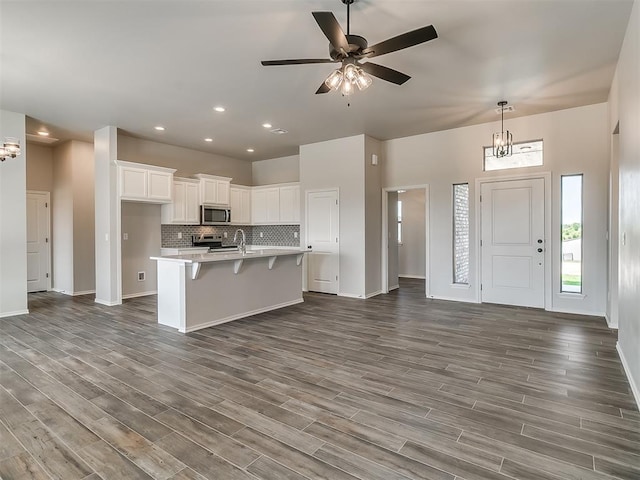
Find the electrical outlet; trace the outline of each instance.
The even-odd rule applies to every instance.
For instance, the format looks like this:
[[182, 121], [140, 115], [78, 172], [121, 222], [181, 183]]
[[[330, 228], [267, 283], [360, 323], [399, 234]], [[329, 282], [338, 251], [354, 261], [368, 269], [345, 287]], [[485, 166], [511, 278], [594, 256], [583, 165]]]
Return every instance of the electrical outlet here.
[[178, 232], [177, 234], [177, 238], [180, 239], [182, 239], [182, 232]]
[[224, 238], [228, 238], [228, 232], [223, 232], [223, 236]]
[[298, 237], [298, 232], [294, 232], [294, 239], [297, 239]]
[[263, 238], [264, 236], [263, 232], [260, 232], [259, 236], [261, 237], [259, 238]]
[[123, 240], [126, 240], [124, 241], [128, 240], [128, 233], [123, 233]]
[[145, 281], [146, 275], [147, 274], [143, 271], [137, 273], [138, 279], [138, 281]]

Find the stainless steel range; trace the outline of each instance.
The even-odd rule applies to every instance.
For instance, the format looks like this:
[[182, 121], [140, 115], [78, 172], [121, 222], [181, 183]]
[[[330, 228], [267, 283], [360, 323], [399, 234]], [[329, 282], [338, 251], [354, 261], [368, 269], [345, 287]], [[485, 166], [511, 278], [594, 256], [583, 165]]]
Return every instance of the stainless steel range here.
[[197, 247], [208, 247], [210, 252], [228, 250], [237, 250], [239, 246], [235, 245], [223, 245], [223, 236], [218, 234], [214, 235], [192, 235], [192, 246]]

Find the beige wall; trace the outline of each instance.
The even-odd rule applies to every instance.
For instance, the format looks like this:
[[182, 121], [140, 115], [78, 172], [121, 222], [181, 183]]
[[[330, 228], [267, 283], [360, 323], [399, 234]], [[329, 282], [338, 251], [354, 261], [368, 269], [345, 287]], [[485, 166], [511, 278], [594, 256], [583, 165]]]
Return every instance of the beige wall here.
[[[611, 99], [613, 116], [617, 113], [618, 118], [611, 119], [619, 122], [619, 226], [620, 240], [618, 244], [619, 250], [619, 321], [619, 350], [637, 401], [640, 406], [640, 164], [640, 2], [635, 1], [619, 60], [616, 78], [618, 83], [613, 90], [618, 96]], [[615, 123], [609, 127], [615, 127]]]
[[300, 166], [299, 155], [278, 158], [267, 160], [252, 162], [252, 181], [254, 186], [261, 185], [265, 185], [292, 182], [298, 182], [300, 177]]
[[74, 140], [63, 143], [53, 148], [52, 201], [52, 209], [53, 289], [70, 295], [88, 293], [95, 291], [94, 200], [94, 177], [93, 144]]
[[27, 184], [27, 190], [38, 191], [46, 191], [51, 192], [53, 184], [53, 147], [40, 145], [35, 143], [29, 142], [28, 147], [29, 154], [27, 160], [26, 166]]
[[[552, 179], [550, 190], [552, 200], [551, 231], [545, 233], [551, 253], [552, 296], [550, 309], [597, 315], [604, 315], [606, 304], [606, 250], [608, 170], [609, 164], [608, 104], [598, 104], [589, 106], [512, 119], [505, 119], [505, 127], [512, 131], [516, 142], [544, 138], [544, 166], [487, 173], [482, 170], [482, 147], [490, 143], [492, 134], [499, 125], [499, 121], [485, 124], [391, 140], [387, 141], [384, 183], [385, 188], [425, 184], [430, 184], [429, 266], [430, 293], [436, 297], [467, 301], [478, 301], [476, 199], [475, 183], [477, 179], [550, 172]], [[584, 297], [560, 295], [560, 206], [559, 201], [560, 175], [584, 173], [584, 259]], [[470, 242], [472, 246], [470, 258], [470, 289], [463, 289], [452, 287], [452, 217], [451, 192], [452, 184], [467, 182], [470, 186]]]
[[117, 139], [118, 159], [121, 160], [166, 167], [177, 169], [175, 175], [181, 177], [190, 177], [198, 173], [217, 175], [232, 178], [232, 184], [252, 185], [252, 163], [228, 157], [176, 146], [130, 137], [119, 133]]
[[425, 278], [425, 259], [426, 245], [425, 222], [425, 189], [420, 189], [412, 189], [402, 193], [398, 194], [398, 199], [402, 201], [403, 209], [402, 221], [403, 243], [398, 249], [398, 264], [399, 276], [416, 277]]
[[[157, 292], [157, 268], [156, 261], [152, 261], [148, 257], [160, 255], [161, 241], [161, 206], [141, 203], [122, 202], [121, 216], [122, 246], [122, 294], [124, 298], [141, 294]], [[138, 281], [137, 272], [145, 271], [145, 281]], [[126, 234], [128, 240], [124, 239]]]

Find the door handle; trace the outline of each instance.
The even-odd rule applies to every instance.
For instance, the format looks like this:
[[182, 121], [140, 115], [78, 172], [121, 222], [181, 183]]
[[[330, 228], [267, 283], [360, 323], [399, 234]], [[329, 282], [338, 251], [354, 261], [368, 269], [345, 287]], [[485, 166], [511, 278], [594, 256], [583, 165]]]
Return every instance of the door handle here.
[[542, 254], [543, 250], [542, 248], [538, 248], [537, 250], [540, 254], [541, 252]]
[[543, 243], [543, 240], [542, 239], [538, 239], [537, 242], [539, 244]]

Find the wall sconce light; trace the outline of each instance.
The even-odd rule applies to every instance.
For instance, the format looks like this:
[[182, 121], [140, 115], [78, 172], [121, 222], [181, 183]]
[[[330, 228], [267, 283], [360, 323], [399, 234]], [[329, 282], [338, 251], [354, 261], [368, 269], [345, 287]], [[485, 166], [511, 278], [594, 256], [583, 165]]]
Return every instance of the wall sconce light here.
[[3, 161], [9, 158], [14, 158], [21, 154], [20, 144], [18, 139], [10, 137], [6, 137], [4, 142], [0, 148], [0, 161], [4, 162]]

